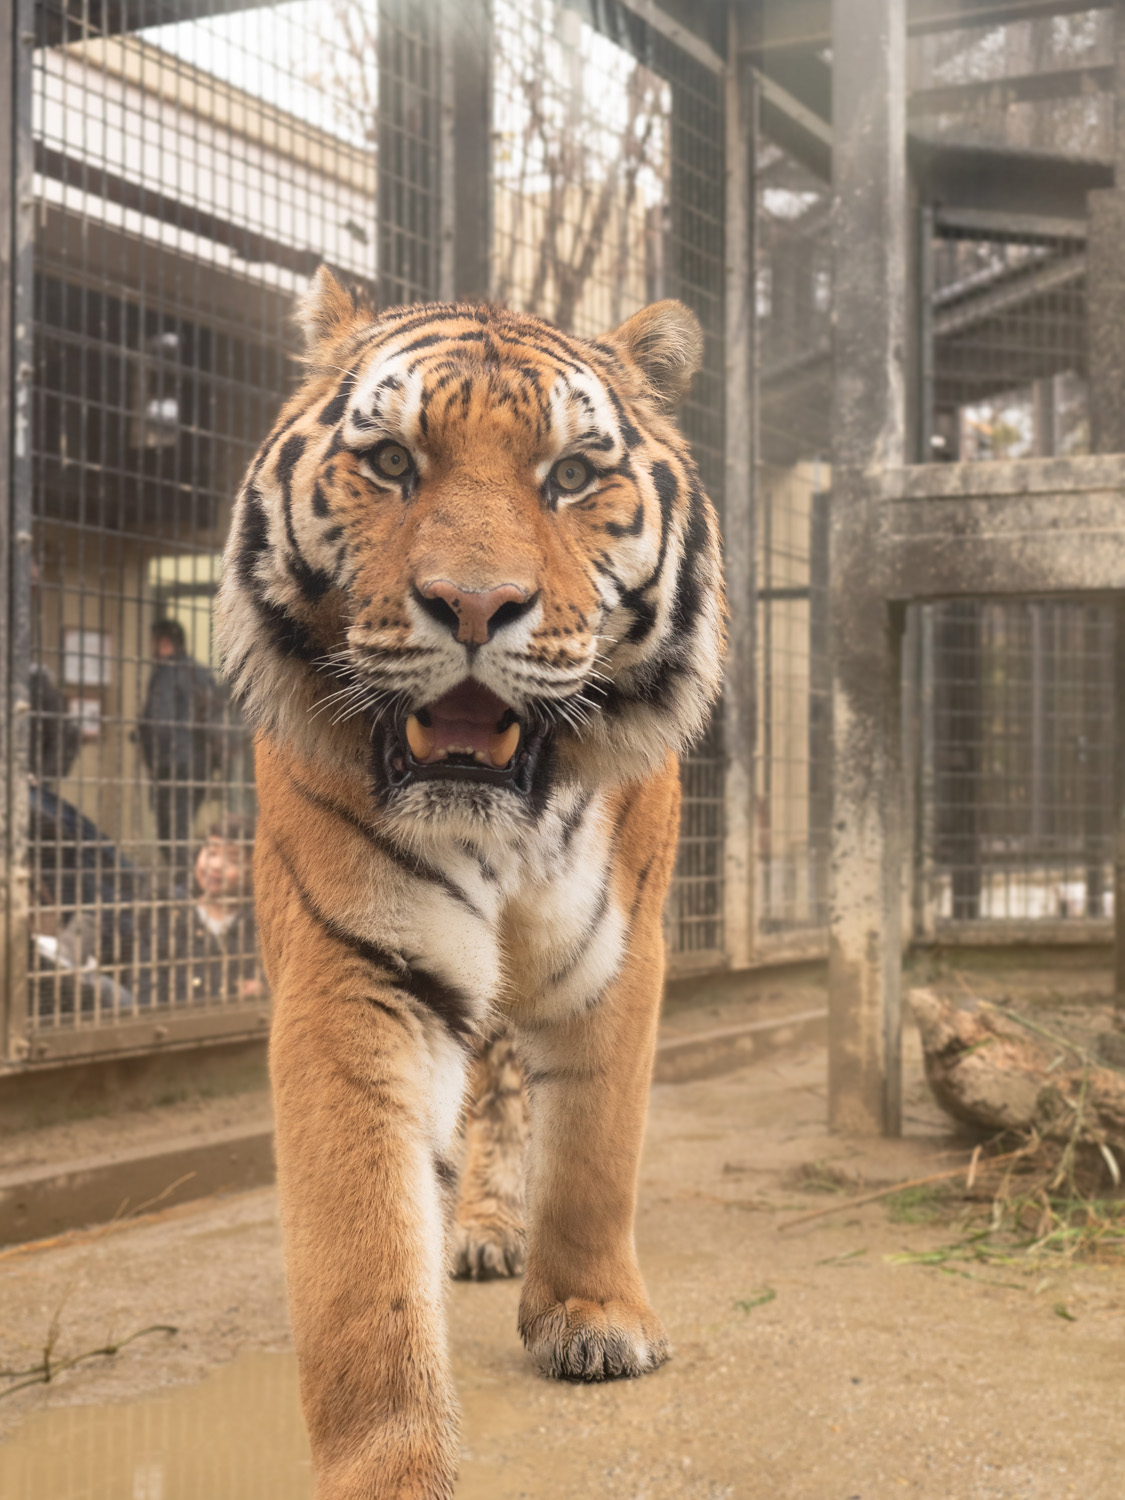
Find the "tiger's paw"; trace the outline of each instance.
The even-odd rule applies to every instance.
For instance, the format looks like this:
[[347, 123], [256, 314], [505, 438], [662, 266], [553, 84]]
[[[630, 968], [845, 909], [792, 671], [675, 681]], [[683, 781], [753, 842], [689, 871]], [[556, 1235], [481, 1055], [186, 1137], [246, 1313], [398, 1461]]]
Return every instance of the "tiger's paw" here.
[[526, 1247], [524, 1230], [517, 1216], [498, 1205], [484, 1203], [459, 1208], [452, 1230], [452, 1273], [457, 1278], [479, 1281], [521, 1276], [525, 1267]]
[[555, 1379], [594, 1381], [640, 1376], [658, 1368], [672, 1352], [659, 1317], [646, 1305], [614, 1300], [603, 1303], [571, 1297], [532, 1315], [521, 1309], [520, 1334], [527, 1349], [544, 1374]]

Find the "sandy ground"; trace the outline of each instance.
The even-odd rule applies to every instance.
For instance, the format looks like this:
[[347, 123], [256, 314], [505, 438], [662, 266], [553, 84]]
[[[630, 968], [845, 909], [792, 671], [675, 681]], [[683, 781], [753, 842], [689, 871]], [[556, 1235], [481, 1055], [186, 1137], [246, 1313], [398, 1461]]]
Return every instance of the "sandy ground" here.
[[[670, 1328], [676, 1355], [663, 1370], [640, 1381], [591, 1388], [545, 1382], [531, 1370], [515, 1335], [517, 1284], [453, 1285], [449, 1302], [453, 1352], [464, 1414], [461, 1496], [468, 1500], [674, 1500], [877, 1500], [900, 1495], [949, 1500], [1120, 1500], [1125, 1491], [1125, 1269], [1099, 1266], [974, 1268], [896, 1263], [889, 1257], [949, 1243], [950, 1225], [897, 1222], [885, 1203], [841, 1209], [849, 1193], [812, 1192], [806, 1169], [833, 1169], [870, 1188], [935, 1172], [965, 1159], [965, 1143], [950, 1134], [924, 1089], [915, 1044], [908, 1049], [907, 1137], [897, 1142], [852, 1143], [825, 1132], [824, 1052], [811, 1048], [716, 1079], [655, 1088], [642, 1185], [637, 1241], [653, 1300]], [[10, 1461], [52, 1441], [45, 1408], [138, 1401], [222, 1367], [224, 1410], [239, 1411], [238, 1371], [258, 1370], [252, 1351], [288, 1348], [274, 1193], [264, 1189], [58, 1248], [0, 1255], [0, 1365], [34, 1360], [57, 1312], [62, 1355], [155, 1322], [177, 1324], [178, 1334], [144, 1338], [117, 1355], [0, 1402]], [[198, 1493], [212, 1500], [309, 1494], [295, 1414], [292, 1360], [281, 1353], [273, 1361], [293, 1447], [284, 1480], [265, 1488], [213, 1477]], [[134, 1467], [131, 1489], [27, 1489], [28, 1500], [88, 1494], [123, 1500], [188, 1493], [152, 1484]], [[782, 1228], [797, 1213], [831, 1203], [837, 1211], [800, 1227]], [[231, 1440], [246, 1445], [250, 1419]]]

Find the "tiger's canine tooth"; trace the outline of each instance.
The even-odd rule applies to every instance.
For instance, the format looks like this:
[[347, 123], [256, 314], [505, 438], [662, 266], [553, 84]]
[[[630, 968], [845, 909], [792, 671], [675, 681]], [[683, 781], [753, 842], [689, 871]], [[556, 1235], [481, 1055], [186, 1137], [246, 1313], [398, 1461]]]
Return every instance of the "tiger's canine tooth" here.
[[435, 740], [435, 733], [433, 729], [423, 726], [417, 716], [412, 714], [408, 718], [406, 722], [406, 738], [411, 751], [416, 760], [423, 761], [429, 756], [433, 748]]
[[520, 726], [518, 722], [514, 722], [501, 732], [490, 736], [489, 749], [492, 766], [499, 769], [510, 762], [517, 748], [520, 737]]

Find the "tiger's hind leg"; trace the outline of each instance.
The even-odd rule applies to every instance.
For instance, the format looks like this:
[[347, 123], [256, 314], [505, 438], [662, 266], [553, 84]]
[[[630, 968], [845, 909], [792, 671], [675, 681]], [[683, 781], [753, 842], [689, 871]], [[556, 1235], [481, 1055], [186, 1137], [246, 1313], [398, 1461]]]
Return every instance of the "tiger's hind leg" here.
[[528, 1117], [522, 1072], [512, 1035], [503, 1031], [480, 1050], [471, 1072], [465, 1122], [464, 1160], [459, 1198], [452, 1227], [451, 1242], [453, 1275], [463, 1278], [481, 1280], [521, 1275], [525, 1261], [525, 1162], [528, 1137]]

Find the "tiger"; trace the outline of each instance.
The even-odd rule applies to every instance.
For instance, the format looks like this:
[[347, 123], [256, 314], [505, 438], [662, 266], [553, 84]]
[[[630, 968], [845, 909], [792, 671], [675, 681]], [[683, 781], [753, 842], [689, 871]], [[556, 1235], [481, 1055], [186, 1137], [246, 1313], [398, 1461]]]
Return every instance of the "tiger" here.
[[377, 310], [320, 268], [297, 310], [307, 344], [305, 377], [252, 461], [235, 502], [216, 603], [216, 630], [225, 675], [254, 733], [259, 814], [254, 877], [263, 962], [272, 992], [270, 1051], [278, 1185], [291, 1320], [319, 1500], [448, 1500], [457, 1476], [458, 1412], [446, 1344], [444, 1290], [451, 1266], [471, 1275], [523, 1273], [517, 1328], [534, 1364], [549, 1377], [588, 1381], [643, 1375], [666, 1360], [669, 1339], [649, 1302], [633, 1242], [638, 1175], [663, 981], [662, 911], [678, 844], [680, 755], [706, 728], [719, 690], [726, 622], [717, 518], [673, 415], [702, 362], [702, 328], [687, 306], [662, 299], [596, 340], [568, 335], [532, 314], [485, 304], [426, 303]]

